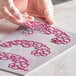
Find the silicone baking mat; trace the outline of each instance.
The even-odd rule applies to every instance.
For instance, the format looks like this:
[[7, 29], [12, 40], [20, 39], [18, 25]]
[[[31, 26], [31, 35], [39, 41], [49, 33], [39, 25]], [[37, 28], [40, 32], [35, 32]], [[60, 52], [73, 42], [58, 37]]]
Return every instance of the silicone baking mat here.
[[63, 52], [72, 46], [76, 44], [76, 34], [71, 33], [64, 30], [60, 28], [56, 27], [56, 25], [51, 26], [44, 22], [43, 20], [37, 19], [37, 20], [29, 22], [27, 22], [24, 24], [28, 27], [21, 27], [14, 32], [9, 35], [0, 41], [0, 69], [2, 69], [15, 73], [23, 75], [26, 74], [34, 69], [38, 67], [47, 61]]

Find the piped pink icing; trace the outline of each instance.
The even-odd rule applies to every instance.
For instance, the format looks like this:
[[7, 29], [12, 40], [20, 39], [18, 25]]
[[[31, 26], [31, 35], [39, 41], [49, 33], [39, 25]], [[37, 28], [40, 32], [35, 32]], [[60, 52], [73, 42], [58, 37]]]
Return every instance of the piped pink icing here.
[[47, 47], [47, 45], [37, 42], [33, 41], [23, 40], [13, 40], [15, 41], [11, 41], [5, 42], [0, 44], [1, 47], [8, 48], [13, 47], [13, 44], [15, 46], [19, 46], [19, 45], [23, 47], [23, 48], [27, 48], [34, 47], [35, 50], [31, 51], [31, 55], [38, 56], [44, 56], [44, 57], [50, 54], [51, 53], [50, 48]]
[[32, 32], [30, 33], [34, 33], [33, 32], [32, 30], [37, 30], [45, 33], [46, 34], [51, 35], [49, 34], [54, 34], [56, 38], [52, 38], [51, 41], [52, 42], [58, 44], [66, 44], [70, 42], [71, 41], [70, 36], [69, 36], [64, 32], [58, 29], [43, 23], [39, 21], [28, 21], [27, 23], [26, 21], [24, 25], [31, 29], [33, 29], [31, 30]]
[[8, 67], [12, 69], [17, 70], [29, 71], [28, 68], [29, 64], [30, 65], [28, 60], [25, 58], [19, 55], [10, 53], [0, 52], [0, 60], [5, 60], [5, 61], [9, 60], [11, 62], [11, 61], [13, 62], [8, 65]]

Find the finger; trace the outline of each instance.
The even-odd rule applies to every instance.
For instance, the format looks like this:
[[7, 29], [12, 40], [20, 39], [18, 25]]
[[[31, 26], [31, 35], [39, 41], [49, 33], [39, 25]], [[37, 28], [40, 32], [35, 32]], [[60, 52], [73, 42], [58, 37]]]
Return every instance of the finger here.
[[50, 10], [49, 8], [47, 11], [46, 9], [44, 13], [46, 21], [50, 24], [54, 24], [53, 14]]
[[23, 17], [21, 20], [18, 20], [13, 17], [10, 13], [6, 7], [3, 7], [3, 13], [2, 13], [4, 18], [13, 23], [17, 24], [18, 25], [22, 25], [20, 26], [25, 25], [23, 24], [27, 21], [32, 21], [31, 17], [27, 19]]
[[43, 0], [44, 12], [45, 17], [48, 22], [48, 23], [53, 24], [54, 23], [53, 14], [53, 6], [51, 1], [49, 0]]
[[22, 15], [19, 11], [15, 6], [13, 2], [13, 0], [9, 0], [8, 5], [10, 6], [7, 7], [10, 13], [17, 19], [21, 19], [22, 17]]
[[3, 17], [9, 21], [16, 24], [19, 24], [19, 22], [11, 15], [6, 7], [3, 7], [2, 14], [3, 14], [2, 17]]

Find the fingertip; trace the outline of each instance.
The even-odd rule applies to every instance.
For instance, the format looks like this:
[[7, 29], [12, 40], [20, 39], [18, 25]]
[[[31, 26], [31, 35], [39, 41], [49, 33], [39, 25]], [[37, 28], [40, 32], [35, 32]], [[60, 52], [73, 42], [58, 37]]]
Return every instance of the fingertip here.
[[54, 18], [53, 20], [53, 15], [49, 13], [50, 14], [45, 14], [45, 18], [48, 23], [51, 24], [51, 25], [55, 23]]
[[54, 19], [50, 16], [47, 16], [46, 14], [45, 19], [48, 23], [52, 25], [53, 24], [55, 23]]
[[53, 23], [54, 25], [55, 21], [51, 19], [46, 21], [48, 22], [48, 23], [52, 25]]
[[29, 17], [24, 17], [20, 20], [19, 21], [19, 25], [24, 26], [25, 22], [32, 21], [34, 21], [34, 17], [32, 16], [27, 16]]

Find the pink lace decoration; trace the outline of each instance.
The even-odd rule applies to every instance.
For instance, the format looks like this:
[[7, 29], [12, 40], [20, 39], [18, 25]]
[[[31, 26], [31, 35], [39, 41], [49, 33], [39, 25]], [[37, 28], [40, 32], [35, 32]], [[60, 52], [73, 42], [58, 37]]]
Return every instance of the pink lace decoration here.
[[35, 56], [46, 56], [50, 54], [51, 52], [50, 53], [50, 48], [49, 48], [44, 44], [37, 42], [24, 40], [13, 40], [15, 41], [11, 41], [5, 42], [0, 44], [1, 47], [4, 47], [9, 48], [13, 46], [13, 45], [18, 46], [19, 45], [25, 48], [35, 47], [34, 48], [36, 49], [32, 51], [31, 50], [31, 54]]
[[[50, 35], [50, 34], [54, 34], [56, 38], [52, 38], [51, 41], [52, 42], [58, 44], [66, 44], [70, 42], [71, 41], [70, 36], [69, 36], [64, 32], [60, 30], [48, 25], [38, 21], [28, 21], [30, 22], [25, 22], [25, 24], [23, 24], [31, 29], [43, 32], [44, 33]], [[25, 33], [27, 32], [22, 32], [22, 34]], [[30, 32], [33, 33], [33, 31]], [[29, 32], [28, 33], [29, 35]]]
[[12, 69], [17, 70], [30, 71], [27, 69], [29, 65], [29, 61], [25, 58], [19, 55], [14, 54], [10, 53], [0, 52], [0, 60], [6, 60], [4, 61], [11, 60], [13, 62], [9, 64], [8, 67]]

